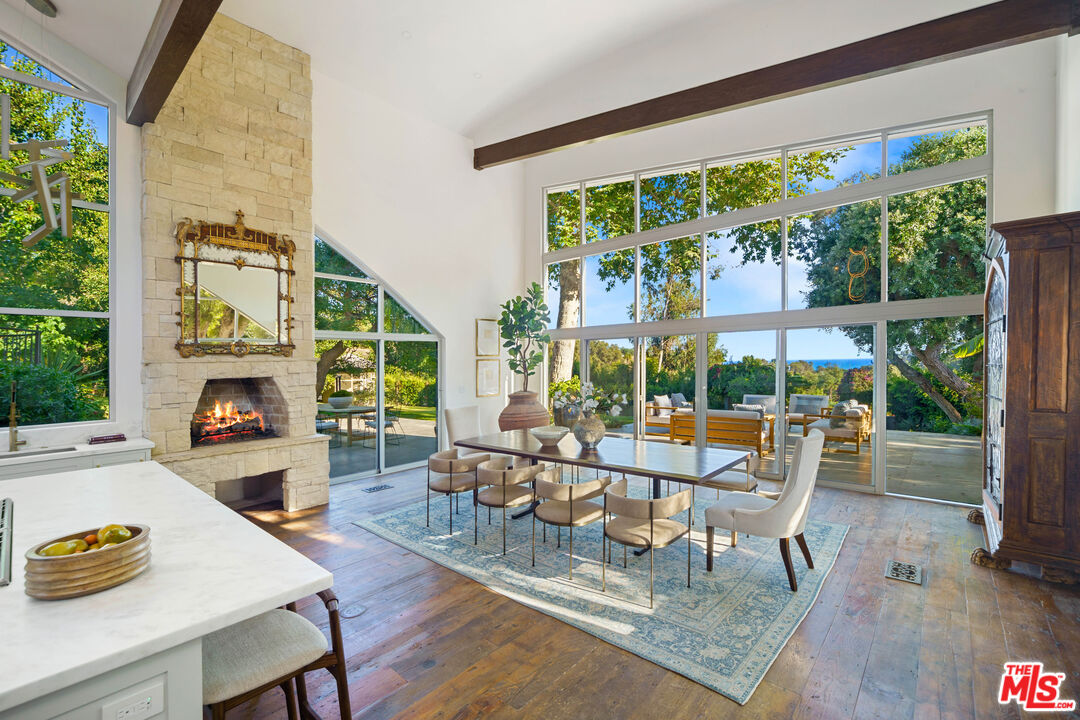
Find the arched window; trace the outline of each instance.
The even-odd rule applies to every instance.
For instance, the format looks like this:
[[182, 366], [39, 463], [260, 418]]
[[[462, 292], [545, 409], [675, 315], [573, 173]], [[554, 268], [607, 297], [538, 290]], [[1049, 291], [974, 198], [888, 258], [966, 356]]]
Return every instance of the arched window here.
[[393, 290], [323, 237], [315, 237], [315, 354], [317, 362], [316, 393], [319, 398], [318, 431], [330, 435], [331, 479], [336, 481], [424, 462], [438, 447], [439, 371], [441, 339]]

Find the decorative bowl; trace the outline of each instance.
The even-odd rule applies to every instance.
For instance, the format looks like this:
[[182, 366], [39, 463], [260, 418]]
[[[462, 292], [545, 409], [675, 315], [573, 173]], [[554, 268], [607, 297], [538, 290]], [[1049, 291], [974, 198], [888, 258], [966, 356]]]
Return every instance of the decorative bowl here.
[[90, 552], [59, 556], [42, 556], [37, 552], [55, 542], [82, 538], [99, 530], [94, 528], [56, 538], [37, 544], [26, 552], [25, 591], [29, 596], [45, 600], [62, 599], [91, 594], [113, 587], [134, 578], [150, 565], [150, 527], [143, 525], [125, 524], [132, 534], [130, 539], [114, 546]]
[[329, 404], [336, 409], [343, 409], [348, 407], [352, 404], [353, 400], [352, 396], [340, 396], [336, 397], [329, 397], [328, 400]]
[[540, 442], [542, 446], [555, 446], [564, 436], [570, 432], [569, 428], [557, 425], [544, 426], [531, 428], [529, 432]]

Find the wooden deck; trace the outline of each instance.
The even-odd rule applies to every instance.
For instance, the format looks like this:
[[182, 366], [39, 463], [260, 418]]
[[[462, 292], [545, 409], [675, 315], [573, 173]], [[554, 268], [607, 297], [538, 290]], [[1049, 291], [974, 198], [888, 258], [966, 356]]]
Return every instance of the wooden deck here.
[[[351, 521], [424, 498], [422, 469], [332, 487], [330, 507], [301, 512], [247, 511], [255, 522], [335, 573], [335, 589], [347, 613], [358, 603], [367, 611], [343, 622], [354, 718], [626, 718], [917, 718], [1020, 717], [1015, 706], [999, 707], [995, 698], [1005, 660], [1041, 660], [1049, 670], [1067, 673], [1062, 697], [1080, 699], [1080, 590], [1049, 584], [1024, 576], [971, 566], [967, 556], [981, 541], [981, 528], [967, 523], [965, 508], [829, 489], [816, 490], [811, 515], [852, 526], [822, 593], [747, 705], [742, 707], [706, 688], [509, 599], [353, 525]], [[229, 718], [285, 718], [282, 696], [277, 690], [230, 713]], [[921, 587], [884, 579], [883, 569], [890, 558], [923, 564], [927, 578]], [[324, 718], [338, 717], [329, 674], [310, 677], [309, 686]], [[302, 612], [325, 627], [325, 613], [307, 603]], [[362, 487], [390, 483], [394, 488], [367, 495]]]

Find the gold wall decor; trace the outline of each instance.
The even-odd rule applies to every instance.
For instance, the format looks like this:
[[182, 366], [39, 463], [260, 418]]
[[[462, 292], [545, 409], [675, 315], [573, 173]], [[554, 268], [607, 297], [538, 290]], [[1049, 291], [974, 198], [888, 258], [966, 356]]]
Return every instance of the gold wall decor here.
[[[847, 271], [849, 275], [848, 290], [848, 297], [853, 302], [862, 302], [866, 294], [866, 281], [864, 277], [867, 273], [869, 269], [869, 261], [867, 255], [866, 249], [860, 250], [849, 249], [849, 256], [847, 260]], [[852, 261], [861, 258], [862, 264], [862, 268], [858, 271], [854, 271], [852, 267]]]
[[210, 354], [231, 354], [238, 358], [253, 354], [271, 354], [290, 357], [295, 347], [290, 336], [294, 320], [291, 314], [295, 276], [293, 261], [295, 246], [288, 236], [247, 228], [244, 223], [244, 213], [237, 210], [235, 223], [214, 223], [183, 218], [175, 228], [178, 247], [176, 259], [181, 269], [180, 287], [176, 291], [180, 301], [177, 349], [181, 357], [200, 357]]

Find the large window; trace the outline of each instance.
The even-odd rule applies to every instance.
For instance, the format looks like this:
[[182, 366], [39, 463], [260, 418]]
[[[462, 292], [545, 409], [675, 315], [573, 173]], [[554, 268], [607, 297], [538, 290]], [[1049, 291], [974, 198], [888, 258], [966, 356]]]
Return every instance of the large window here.
[[330, 436], [331, 479], [339, 481], [363, 474], [420, 463], [438, 449], [439, 371], [440, 340], [392, 291], [343, 255], [323, 238], [315, 237], [315, 351], [317, 362], [316, 392], [319, 402], [316, 430]]
[[63, 172], [68, 176], [71, 195], [70, 223], [42, 235], [34, 232], [45, 224], [45, 214], [37, 194], [25, 197], [32, 174], [24, 165], [33, 159], [28, 149], [11, 150], [9, 157], [0, 160], [0, 172], [5, 173], [0, 194], [0, 386], [6, 392], [15, 381], [21, 425], [40, 425], [109, 419], [110, 415], [110, 323], [112, 316], [110, 277], [110, 113], [105, 101], [67, 81], [4, 43], [0, 43], [0, 92], [10, 104], [10, 135], [2, 140], [15, 145], [36, 141], [68, 140], [65, 150], [71, 157], [47, 167], [50, 211], [61, 217], [62, 186], [55, 183]]
[[[989, 116], [976, 116], [871, 131], [734, 156], [564, 184], [548, 189], [544, 257], [553, 336], [548, 383], [565, 383], [582, 374], [595, 382], [612, 384], [612, 362], [633, 374], [636, 437], [665, 435], [666, 404], [677, 394], [686, 413], [725, 411], [754, 395], [776, 396], [764, 466], [780, 473], [804, 426], [790, 421], [792, 396], [826, 398], [809, 420], [829, 429], [823, 481], [971, 503], [967, 487], [948, 491], [910, 481], [936, 454], [965, 469], [979, 458], [971, 434], [979, 424], [975, 398], [982, 390], [976, 361], [957, 359], [956, 350], [977, 336], [983, 281], [982, 249], [988, 221], [992, 163]], [[896, 469], [914, 442], [923, 449], [902, 474]], [[626, 340], [612, 352], [612, 324]], [[580, 366], [577, 351], [582, 344], [589, 349], [587, 362]], [[707, 403], [695, 401], [700, 388], [708, 389]], [[707, 423], [698, 422], [696, 433], [705, 434]]]

